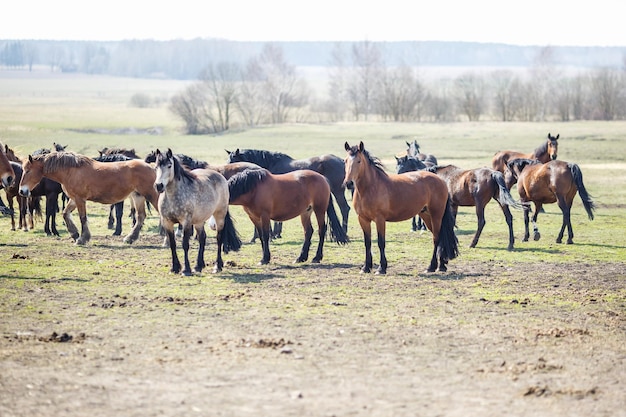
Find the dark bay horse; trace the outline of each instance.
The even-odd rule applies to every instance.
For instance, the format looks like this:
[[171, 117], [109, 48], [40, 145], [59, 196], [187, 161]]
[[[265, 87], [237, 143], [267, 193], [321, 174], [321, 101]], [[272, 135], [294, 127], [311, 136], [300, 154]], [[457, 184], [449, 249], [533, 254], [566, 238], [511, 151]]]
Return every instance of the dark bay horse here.
[[492, 168], [503, 173], [506, 169], [508, 161], [519, 158], [539, 160], [541, 163], [545, 163], [551, 160], [556, 160], [557, 158], [559, 133], [555, 137], [548, 133], [547, 140], [540, 145], [531, 153], [527, 154], [510, 150], [500, 151], [495, 154], [492, 159]]
[[431, 154], [425, 154], [420, 151], [420, 146], [415, 139], [412, 143], [406, 142], [407, 148], [406, 152], [407, 156], [413, 157], [422, 162], [430, 166], [433, 166], [438, 164], [437, 158]]
[[229, 191], [226, 179], [220, 174], [215, 171], [207, 169], [186, 170], [172, 153], [170, 148], [165, 154], [156, 149], [156, 177], [153, 185], [159, 193], [158, 206], [162, 225], [166, 232], [170, 246], [172, 258], [172, 265], [171, 272], [176, 273], [180, 272], [181, 265], [176, 252], [176, 243], [174, 233], [174, 224], [181, 224], [184, 230], [182, 245], [184, 252], [184, 267], [181, 273], [188, 276], [192, 274], [188, 253], [190, 239], [195, 228], [198, 237], [199, 247], [195, 272], [201, 272], [205, 265], [204, 256], [206, 241], [205, 222], [213, 217], [217, 234], [217, 258], [213, 272], [220, 272], [223, 267], [222, 250], [226, 253], [239, 250], [241, 243], [229, 212]]
[[[145, 205], [146, 199], [156, 207], [158, 195], [154, 187], [155, 173], [151, 166], [138, 159], [129, 161], [105, 163], [96, 161], [88, 157], [70, 152], [53, 152], [45, 155], [30, 156], [23, 166], [24, 172], [20, 185], [20, 195], [29, 196], [32, 190], [44, 176], [61, 183], [70, 200], [63, 212], [63, 215], [68, 231], [77, 244], [85, 244], [90, 240], [91, 234], [87, 222], [86, 201], [92, 201], [104, 204], [112, 204], [123, 200], [130, 195], [137, 214], [137, 221], [130, 233], [123, 240], [127, 243], [133, 243], [138, 237], [146, 216]], [[78, 209], [81, 225], [80, 235], [71, 217], [71, 211]]]
[[[421, 160], [413, 156], [405, 155], [400, 157], [396, 156], [396, 173], [399, 174], [407, 172], [423, 170], [432, 165], [429, 163], [428, 165]], [[412, 219], [412, 231], [427, 230], [425, 225], [419, 216], [414, 216]]]
[[342, 217], [342, 225], [346, 234], [348, 225], [348, 216], [350, 208], [345, 196], [345, 187], [343, 183], [344, 169], [344, 161], [340, 158], [334, 155], [328, 154], [305, 159], [295, 160], [290, 156], [283, 153], [263, 150], [245, 149], [237, 149], [231, 152], [227, 150], [229, 162], [250, 162], [258, 165], [268, 170], [273, 174], [281, 174], [297, 170], [307, 169], [315, 171], [327, 178], [332, 193], [339, 207]]
[[[6, 154], [6, 150], [9, 147], [5, 145], [3, 146], [0, 142], [0, 185], [4, 187], [8, 187], [14, 182], [15, 178], [15, 173], [9, 159], [8, 159]], [[11, 210], [5, 206], [0, 198], [0, 202], [3, 208], [3, 212], [10, 214]]]
[[285, 221], [299, 216], [305, 233], [303, 247], [295, 262], [303, 262], [307, 260], [314, 230], [311, 221], [311, 216], [314, 212], [317, 220], [319, 240], [316, 254], [311, 262], [318, 263], [323, 259], [323, 248], [327, 227], [324, 216], [328, 214], [331, 235], [339, 244], [348, 243], [348, 238], [335, 212], [329, 185], [325, 177], [313, 170], [299, 170], [275, 175], [265, 168], [255, 170], [246, 170], [231, 177], [228, 181], [230, 193], [230, 204], [242, 206], [257, 230], [261, 240], [263, 256], [259, 264], [267, 264], [270, 260], [269, 240], [270, 236], [270, 220]]
[[485, 217], [485, 207], [493, 198], [500, 206], [508, 226], [509, 236], [508, 250], [514, 250], [513, 220], [509, 206], [520, 210], [524, 206], [514, 199], [506, 186], [503, 174], [487, 167], [465, 170], [454, 165], [427, 167], [428, 171], [436, 174], [446, 181], [452, 202], [451, 206], [456, 218], [459, 206], [475, 206], [477, 218], [477, 229], [469, 247], [474, 248], [477, 244], [486, 222]]
[[357, 146], [350, 146], [346, 141], [345, 148], [347, 155], [345, 162], [345, 182], [353, 181], [355, 188], [353, 199], [353, 205], [364, 235], [365, 251], [365, 263], [361, 272], [371, 272], [372, 266], [371, 237], [371, 221], [375, 222], [378, 236], [378, 245], [380, 252], [380, 264], [376, 273], [385, 274], [387, 267], [387, 261], [385, 253], [385, 233], [387, 221], [394, 222], [406, 220], [416, 215], [421, 217], [433, 235], [433, 253], [427, 272], [442, 271], [447, 271], [447, 262], [458, 255], [458, 242], [454, 232], [455, 222], [447, 187], [445, 182], [435, 174], [424, 171], [417, 171], [400, 174], [388, 174], [378, 159], [370, 155], [362, 142]]
[[[557, 202], [563, 216], [561, 228], [555, 243], [561, 243], [566, 226], [568, 230], [567, 244], [572, 244], [574, 236], [571, 221], [571, 210], [573, 199], [578, 192], [590, 220], [593, 220], [595, 206], [584, 185], [582, 172], [577, 164], [554, 160], [543, 164], [538, 161], [529, 159], [515, 159], [508, 161], [505, 173], [505, 180], [509, 188], [516, 182], [521, 202], [533, 202], [535, 206], [533, 217], [534, 240], [540, 240], [540, 235], [537, 225], [537, 217], [543, 204], [547, 204]], [[524, 210], [525, 231], [524, 242], [529, 240], [529, 219], [530, 205], [525, 205]]]

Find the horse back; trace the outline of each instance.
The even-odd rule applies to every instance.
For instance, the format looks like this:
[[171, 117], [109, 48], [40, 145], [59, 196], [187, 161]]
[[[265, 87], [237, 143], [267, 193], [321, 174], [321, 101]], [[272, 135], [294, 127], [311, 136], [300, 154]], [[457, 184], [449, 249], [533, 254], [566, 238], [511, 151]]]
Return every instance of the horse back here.
[[531, 155], [509, 150], [503, 150], [505, 151], [500, 151], [495, 154], [492, 159], [492, 166], [494, 170], [499, 171], [503, 173], [506, 169], [508, 161], [519, 158], [529, 158]]
[[[557, 201], [557, 195], [561, 194], [575, 194], [576, 190], [573, 180], [573, 177], [566, 162], [558, 160], [554, 160], [544, 164], [527, 165], [520, 174], [518, 180], [518, 189], [523, 200], [545, 203], [553, 203]], [[573, 193], [571, 187], [573, 186]]]

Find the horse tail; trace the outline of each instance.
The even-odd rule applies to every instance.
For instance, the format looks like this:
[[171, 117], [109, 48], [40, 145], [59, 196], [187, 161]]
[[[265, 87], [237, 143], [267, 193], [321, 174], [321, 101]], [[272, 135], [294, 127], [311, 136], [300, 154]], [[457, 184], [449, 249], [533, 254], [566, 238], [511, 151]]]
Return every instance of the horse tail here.
[[339, 244], [346, 244], [349, 242], [349, 238], [340, 221], [337, 215], [334, 207], [332, 195], [331, 197], [330, 195], [327, 211], [330, 227], [330, 232], [331, 238]]
[[42, 220], [41, 198], [39, 195], [38, 197], [34, 197], [30, 199], [30, 209], [31, 207], [33, 213], [38, 220]]
[[518, 201], [514, 199], [506, 185], [503, 174], [500, 172], [492, 169], [491, 175], [493, 180], [496, 184], [498, 186], [497, 197], [498, 202], [502, 205], [507, 205], [512, 207], [516, 209], [523, 209], [523, 204]]
[[568, 166], [572, 175], [577, 188], [579, 194], [584, 206], [590, 220], [594, 219], [593, 211], [596, 207], [591, 197], [588, 193], [584, 185], [583, 180], [583, 176], [581, 171], [578, 165], [574, 163], [568, 163]]
[[440, 258], [443, 254], [443, 259], [450, 260], [455, 258], [459, 255], [458, 244], [458, 240], [454, 232], [455, 224], [455, 218], [452, 211], [450, 198], [448, 197], [443, 217], [442, 218], [439, 234], [439, 238], [437, 251]]
[[221, 232], [222, 236], [222, 244], [224, 253], [227, 253], [231, 251], [237, 251], [241, 248], [242, 244], [239, 234], [235, 227], [231, 216], [228, 210], [224, 219], [224, 226]]

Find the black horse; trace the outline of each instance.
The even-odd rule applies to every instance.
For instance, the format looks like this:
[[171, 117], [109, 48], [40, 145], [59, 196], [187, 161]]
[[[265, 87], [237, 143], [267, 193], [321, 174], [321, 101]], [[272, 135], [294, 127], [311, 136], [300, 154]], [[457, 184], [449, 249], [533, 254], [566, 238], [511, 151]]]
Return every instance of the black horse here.
[[342, 226], [345, 232], [347, 232], [348, 222], [348, 216], [350, 208], [345, 196], [345, 189], [343, 185], [343, 181], [345, 174], [345, 167], [343, 159], [331, 154], [296, 160], [290, 156], [283, 153], [264, 150], [246, 149], [237, 149], [233, 152], [226, 150], [228, 156], [228, 162], [250, 162], [258, 165], [274, 174], [281, 174], [297, 170], [306, 169], [315, 171], [323, 175], [327, 180], [330, 186], [331, 191], [338, 205], [342, 215]]
[[[122, 232], [122, 219], [124, 206], [124, 202], [123, 200], [110, 206], [110, 209], [108, 221], [108, 229], [114, 229], [113, 236], [120, 236]], [[139, 158], [134, 158], [123, 152], [117, 153], [106, 153], [107, 148], [104, 148], [104, 151], [100, 151], [100, 156], [93, 158], [95, 160], [99, 162], [113, 162], [126, 161]], [[136, 221], [134, 207], [131, 207], [130, 217], [132, 218], [132, 224], [134, 225]], [[113, 212], [115, 212], [115, 217], [113, 216]], [[133, 154], [134, 150], [132, 150]]]
[[429, 166], [433, 166], [438, 164], [437, 158], [431, 154], [425, 154], [420, 151], [420, 146], [415, 139], [412, 143], [406, 142], [407, 147], [406, 151], [407, 155], [415, 158], [425, 163]]

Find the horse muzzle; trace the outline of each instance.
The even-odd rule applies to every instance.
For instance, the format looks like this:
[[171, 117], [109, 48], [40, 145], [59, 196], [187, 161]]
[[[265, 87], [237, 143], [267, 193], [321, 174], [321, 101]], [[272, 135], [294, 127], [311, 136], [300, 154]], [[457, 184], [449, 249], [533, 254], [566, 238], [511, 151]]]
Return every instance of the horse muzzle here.
[[551, 155], [550, 158], [551, 156], [551, 160], [556, 160], [557, 159], [557, 155]]
[[19, 194], [23, 197], [30, 197], [30, 189], [26, 186], [21, 186], [19, 190]]
[[163, 192], [165, 188], [163, 184], [164, 183], [155, 183], [155, 188], [158, 193], [162, 193]]

